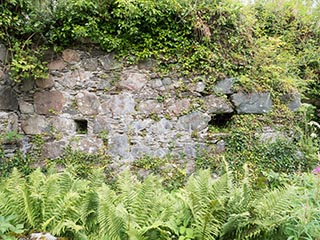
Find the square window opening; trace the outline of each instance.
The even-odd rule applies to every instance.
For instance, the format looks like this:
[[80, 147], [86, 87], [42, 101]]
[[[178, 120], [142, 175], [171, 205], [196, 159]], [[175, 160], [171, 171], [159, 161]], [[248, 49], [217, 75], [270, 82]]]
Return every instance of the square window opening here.
[[87, 134], [88, 132], [88, 121], [83, 119], [76, 119], [78, 120], [74, 120], [76, 125], [76, 133], [81, 134]]

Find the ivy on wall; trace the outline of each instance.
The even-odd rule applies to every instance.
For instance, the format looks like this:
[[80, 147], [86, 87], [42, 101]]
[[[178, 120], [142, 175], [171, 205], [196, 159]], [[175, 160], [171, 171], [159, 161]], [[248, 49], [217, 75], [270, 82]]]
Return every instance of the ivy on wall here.
[[[129, 63], [152, 57], [157, 59], [164, 69], [174, 70], [180, 75], [203, 74], [209, 76], [208, 84], [226, 76], [239, 77], [242, 89], [258, 88], [286, 92], [290, 92], [310, 87], [309, 94], [318, 96], [320, 54], [319, 6], [309, 1], [257, 1], [251, 5], [244, 5], [236, 1], [150, 0], [135, 0], [131, 1], [119, 0], [96, 1], [92, 0], [1, 0], [0, 13], [0, 40], [6, 44], [12, 52], [11, 75], [18, 81], [28, 78], [43, 78], [46, 71], [45, 64], [39, 57], [39, 53], [43, 51], [43, 47], [53, 47], [56, 51], [71, 44], [94, 44], [109, 52], [114, 51], [125, 58]], [[21, 53], [21, 48], [27, 55]]]

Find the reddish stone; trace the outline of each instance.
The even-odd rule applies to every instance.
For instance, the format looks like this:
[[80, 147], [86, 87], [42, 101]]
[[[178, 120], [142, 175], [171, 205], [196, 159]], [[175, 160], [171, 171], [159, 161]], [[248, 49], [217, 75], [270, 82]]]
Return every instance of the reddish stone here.
[[64, 97], [62, 93], [58, 91], [46, 91], [44, 92], [39, 92], [35, 93], [34, 98], [34, 100], [35, 112], [39, 114], [51, 115], [55, 115], [57, 113], [61, 113], [62, 110], [65, 103], [65, 101]]

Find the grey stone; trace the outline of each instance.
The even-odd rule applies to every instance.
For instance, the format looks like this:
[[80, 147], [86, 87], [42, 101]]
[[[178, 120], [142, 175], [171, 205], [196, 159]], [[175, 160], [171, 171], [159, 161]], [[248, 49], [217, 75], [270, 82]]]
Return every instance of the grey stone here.
[[279, 139], [280, 138], [284, 138], [285, 136], [284, 134], [271, 128], [272, 127], [265, 127], [262, 132], [263, 133], [258, 134], [254, 134], [259, 138], [261, 142], [269, 143], [273, 143]]
[[266, 113], [270, 111], [272, 107], [272, 100], [270, 95], [271, 94], [267, 92], [253, 93], [244, 93], [241, 92], [231, 95], [231, 99], [236, 108], [237, 113], [241, 113], [240, 114], [244, 113], [261, 114]]
[[52, 127], [55, 129], [56, 133], [60, 133], [69, 134], [71, 135], [76, 133], [76, 124], [74, 120], [67, 117], [65, 117], [62, 115], [54, 117], [53, 117], [50, 122]]
[[167, 89], [164, 85], [161, 79], [154, 79], [150, 81], [150, 84], [151, 88], [152, 88], [159, 91], [163, 92], [167, 90]]
[[184, 144], [183, 149], [183, 153], [186, 157], [191, 158], [195, 158], [197, 155], [196, 144], [192, 143], [188, 143], [190, 144]]
[[200, 93], [204, 92], [206, 85], [202, 82], [197, 82], [195, 85], [195, 91]]
[[112, 128], [111, 124], [113, 121], [114, 120], [106, 116], [97, 116], [94, 120], [93, 128], [93, 132], [96, 134], [98, 134], [104, 131], [109, 132], [113, 129]]
[[106, 55], [99, 58], [99, 61], [103, 68], [107, 71], [115, 70], [118, 69], [122, 68], [122, 63], [115, 59], [115, 58], [113, 53]]
[[53, 87], [54, 85], [54, 79], [53, 81], [52, 76], [50, 76], [46, 79], [37, 79], [36, 82], [37, 87], [44, 89]]
[[144, 69], [150, 70], [156, 66], [157, 65], [157, 61], [154, 59], [146, 59], [148, 60], [140, 61], [138, 64], [139, 69], [143, 69], [146, 70]]
[[16, 93], [10, 87], [6, 86], [1, 88], [0, 89], [0, 110], [4, 110], [13, 111], [18, 109], [18, 102]]
[[300, 93], [292, 93], [288, 94], [285, 94], [280, 97], [281, 102], [284, 104], [288, 106], [288, 107], [291, 111], [295, 111], [299, 109], [301, 105], [301, 98], [299, 94]]
[[149, 128], [154, 121], [150, 119], [142, 119], [144, 120], [139, 120], [132, 122], [131, 127], [134, 131], [135, 133], [139, 133], [141, 131], [147, 129], [145, 128]]
[[178, 116], [183, 113], [183, 112], [188, 110], [190, 107], [190, 99], [185, 98], [176, 101], [170, 106], [168, 108], [169, 113], [171, 113], [176, 116]]
[[148, 147], [142, 144], [134, 146], [133, 146], [130, 153], [132, 154], [135, 159], [136, 159], [146, 156], [150, 156], [152, 155], [152, 151], [151, 151], [150, 147]]
[[0, 43], [0, 62], [5, 63], [7, 60], [7, 54], [8, 56], [7, 50], [5, 46], [5, 45]]
[[108, 79], [97, 79], [97, 90], [102, 90], [107, 91], [111, 89], [113, 87], [110, 80]]
[[150, 129], [156, 136], [159, 135], [167, 134], [173, 127], [173, 124], [168, 120], [164, 118], [163, 118], [159, 121], [154, 123], [150, 128]]
[[128, 136], [124, 134], [120, 135], [121, 134], [118, 134], [110, 136], [108, 143], [108, 149], [111, 154], [118, 156], [124, 157], [128, 157], [130, 149], [129, 140], [128, 141]]
[[79, 53], [75, 50], [69, 49], [67, 49], [63, 51], [62, 56], [63, 60], [69, 63], [73, 63], [78, 62], [80, 61], [80, 57]]
[[210, 114], [214, 114], [229, 113], [233, 112], [233, 109], [231, 104], [227, 99], [222, 97], [218, 97], [214, 95], [209, 95], [204, 98], [204, 103], [207, 111], [206, 112]]
[[125, 93], [120, 93], [122, 94], [112, 96], [110, 100], [108, 101], [107, 102], [107, 107], [113, 115], [124, 115], [131, 114], [135, 113], [135, 107], [136, 103], [131, 94]]
[[133, 91], [139, 91], [145, 86], [147, 81], [146, 74], [142, 73], [136, 70], [127, 70], [129, 71], [124, 71], [121, 76], [120, 81], [118, 84], [118, 86], [119, 88], [128, 90]]
[[26, 102], [22, 100], [20, 100], [19, 103], [19, 108], [21, 113], [24, 114], [29, 114], [34, 113], [34, 109], [33, 104]]
[[99, 111], [100, 103], [98, 98], [96, 95], [96, 94], [88, 92], [89, 91], [82, 91], [76, 95], [77, 106], [79, 111], [83, 114], [86, 115], [97, 115]]
[[86, 69], [84, 70], [91, 71], [96, 71], [98, 67], [98, 60], [95, 58], [88, 58], [90, 59], [85, 59], [83, 62], [83, 67]]
[[0, 112], [0, 134], [8, 132], [13, 131], [17, 132], [18, 130], [18, 118], [17, 114], [10, 112], [11, 113], [5, 112]]
[[65, 141], [57, 141], [55, 142], [51, 142], [45, 143], [42, 149], [42, 158], [45, 159], [55, 159], [60, 157], [63, 155], [64, 149], [66, 146], [67, 145]]
[[56, 59], [58, 60], [55, 60], [49, 63], [48, 65], [48, 69], [52, 71], [52, 70], [56, 70], [60, 71], [64, 69], [66, 66], [65, 62], [61, 59]]
[[102, 140], [96, 137], [92, 136], [77, 136], [77, 139], [73, 140], [71, 144], [71, 148], [76, 151], [86, 152], [87, 153], [91, 154], [95, 154], [102, 150], [104, 148], [104, 144]]
[[185, 130], [192, 131], [200, 131], [204, 129], [208, 126], [208, 122], [211, 120], [210, 116], [204, 113], [198, 112], [192, 112], [192, 113], [185, 115], [179, 118], [178, 123], [181, 128]]
[[29, 79], [24, 79], [21, 85], [21, 86], [20, 90], [24, 92], [28, 92], [34, 88], [35, 82], [33, 79], [27, 78]]
[[227, 78], [222, 80], [221, 80], [217, 82], [214, 86], [214, 92], [218, 94], [232, 94], [234, 92], [232, 88], [235, 81], [235, 78]]
[[23, 130], [25, 134], [31, 135], [40, 134], [48, 131], [48, 122], [47, 122], [45, 117], [43, 116], [38, 115], [34, 115], [32, 116], [26, 120], [23, 120], [21, 123], [22, 130]]
[[147, 100], [142, 102], [141, 102], [138, 107], [139, 112], [140, 112], [144, 114], [159, 113], [163, 110], [163, 104], [158, 102], [157, 100]]
[[55, 115], [61, 112], [65, 103], [65, 101], [64, 97], [62, 93], [58, 91], [46, 91], [42, 92], [36, 92], [34, 96], [34, 102], [35, 112], [39, 114], [50, 115]]

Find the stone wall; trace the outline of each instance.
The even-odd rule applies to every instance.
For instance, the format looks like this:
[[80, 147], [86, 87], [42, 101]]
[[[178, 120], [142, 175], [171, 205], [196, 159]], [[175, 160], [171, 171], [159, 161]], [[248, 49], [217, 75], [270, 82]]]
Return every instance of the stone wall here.
[[[20, 84], [13, 85], [5, 71], [1, 69], [0, 102], [0, 133], [15, 131], [24, 135], [22, 147], [25, 152], [31, 150], [30, 139], [35, 135], [42, 135], [46, 141], [43, 147], [42, 157], [53, 159], [59, 157], [62, 153], [64, 148], [69, 145], [72, 149], [92, 153], [103, 152], [112, 156], [115, 162], [129, 162], [145, 155], [163, 157], [168, 154], [195, 158], [196, 154], [205, 151], [223, 151], [224, 143], [220, 135], [209, 134], [208, 129], [210, 125], [221, 125], [234, 114], [240, 114], [251, 113], [262, 114], [269, 111], [272, 107], [272, 100], [269, 92], [251, 93], [235, 92], [233, 88], [235, 79], [231, 78], [225, 79], [216, 83], [213, 94], [207, 94], [206, 79], [202, 76], [188, 79], [176, 77], [174, 73], [170, 75], [162, 76], [153, 71], [154, 64], [152, 60], [133, 66], [126, 66], [114, 58], [113, 54], [99, 53], [92, 54], [84, 51], [67, 49], [59, 56], [51, 60], [48, 65], [50, 72], [49, 78], [35, 81], [27, 80]], [[299, 98], [287, 98], [287, 104], [293, 111], [299, 106], [300, 102]]]

